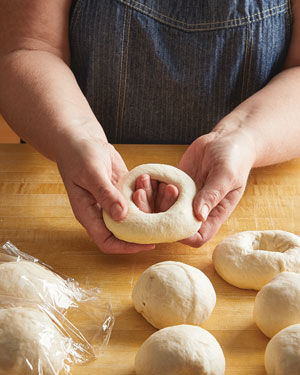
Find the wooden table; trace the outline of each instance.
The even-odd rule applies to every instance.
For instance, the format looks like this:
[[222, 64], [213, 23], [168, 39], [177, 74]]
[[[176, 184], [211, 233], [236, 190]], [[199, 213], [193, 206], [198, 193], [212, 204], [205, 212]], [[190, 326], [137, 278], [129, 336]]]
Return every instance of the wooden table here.
[[[264, 351], [268, 340], [258, 329], [252, 319], [253, 304], [256, 292], [239, 289], [229, 285], [218, 276], [214, 270], [211, 259], [212, 252], [217, 243], [232, 233], [247, 230], [280, 229], [290, 231], [300, 235], [300, 159], [269, 167], [252, 170], [245, 194], [235, 211], [223, 225], [218, 234], [203, 247], [195, 249], [176, 243], [158, 245], [154, 251], [132, 255], [103, 255], [89, 239], [82, 227], [78, 224], [73, 216], [65, 190], [55, 164], [49, 161], [27, 145], [0, 145], [0, 244], [9, 240], [22, 250], [30, 253], [57, 270], [82, 282], [88, 281], [93, 286], [100, 285], [105, 296], [110, 296], [116, 321], [109, 345], [101, 358], [78, 370], [74, 370], [71, 374], [98, 375], [134, 375], [134, 357], [138, 349], [147, 337], [156, 330], [133, 309], [131, 298], [131, 291], [139, 275], [149, 266], [157, 262], [168, 260], [180, 261], [202, 269], [211, 280], [217, 293], [217, 304], [210, 318], [203, 326], [215, 336], [223, 348], [226, 359], [226, 375], [266, 375], [263, 363]], [[166, 146], [120, 145], [116, 147], [123, 157], [129, 169], [139, 164], [153, 162], [177, 165], [186, 146]]]

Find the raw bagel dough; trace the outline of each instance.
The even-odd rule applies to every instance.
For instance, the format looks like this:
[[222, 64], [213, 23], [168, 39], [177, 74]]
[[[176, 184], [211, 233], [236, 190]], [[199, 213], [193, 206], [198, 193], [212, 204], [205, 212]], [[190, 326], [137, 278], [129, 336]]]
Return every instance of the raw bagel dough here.
[[294, 324], [300, 323], [300, 274], [291, 272], [282, 272], [273, 279], [259, 291], [256, 297], [254, 307], [254, 319], [257, 325], [264, 334], [270, 338], [282, 329]]
[[225, 371], [225, 360], [223, 352], [218, 342], [209, 332], [198, 326], [186, 325], [180, 325], [172, 327], [168, 327], [158, 331], [151, 335], [142, 345], [137, 353], [135, 360], [135, 369], [137, 375], [210, 375], [224, 375]]
[[188, 265], [180, 262], [170, 261], [166, 261], [153, 265], [143, 272], [139, 278], [133, 290], [132, 297], [134, 306], [138, 312], [142, 314], [145, 319], [156, 328], [160, 328], [182, 324], [190, 324], [199, 325], [207, 320], [215, 306], [216, 300], [216, 295], [213, 287], [207, 276], [197, 268]]
[[63, 368], [67, 352], [67, 339], [62, 336], [54, 324], [46, 314], [36, 309], [23, 307], [13, 307], [5, 309], [0, 309], [0, 375], [51, 375], [58, 374]]
[[300, 272], [300, 237], [292, 233], [279, 230], [267, 230], [265, 231], [248, 231], [237, 233], [227, 238], [217, 245], [213, 253], [213, 262], [216, 270], [221, 277], [229, 283], [240, 288], [260, 290], [266, 284], [274, 277], [282, 271]]
[[266, 348], [264, 359], [265, 364], [265, 368], [268, 375], [296, 375], [300, 374], [300, 324], [296, 324], [288, 327], [282, 330], [275, 335], [269, 342]]
[[73, 292], [71, 288], [67, 286], [66, 282], [60, 277], [43, 266], [33, 262], [27, 261], [17, 261], [15, 262], [7, 262], [0, 264], [0, 295], [7, 295], [51, 304], [56, 308], [68, 308], [72, 303]]
[[[128, 212], [126, 218], [120, 222], [113, 221], [109, 215], [103, 211], [103, 215], [104, 221], [108, 229], [118, 238], [128, 242], [148, 244], [167, 242], [174, 242], [194, 235], [199, 229], [202, 223], [194, 216], [192, 203], [197, 190], [195, 183], [188, 175], [179, 169], [170, 165], [156, 164], [145, 164], [136, 167], [121, 178], [118, 184], [118, 188], [122, 192], [128, 203]], [[154, 213], [144, 213], [132, 202], [132, 195], [135, 190], [135, 183], [137, 178], [141, 175], [147, 173], [154, 179], [167, 183], [171, 183], [177, 186], [179, 190], [179, 196], [177, 200], [166, 212]]]

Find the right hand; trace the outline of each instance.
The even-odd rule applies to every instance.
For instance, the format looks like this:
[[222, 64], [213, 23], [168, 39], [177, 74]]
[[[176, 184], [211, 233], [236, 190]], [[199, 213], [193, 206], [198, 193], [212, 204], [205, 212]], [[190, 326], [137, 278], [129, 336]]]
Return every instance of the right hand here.
[[121, 176], [127, 172], [126, 166], [120, 155], [110, 143], [99, 139], [84, 139], [86, 140], [73, 141], [64, 146], [62, 152], [60, 152], [56, 159], [58, 167], [66, 188], [73, 211], [75, 216], [85, 229], [91, 238], [103, 253], [135, 253], [140, 251], [153, 249], [155, 245], [143, 245], [130, 243], [116, 239], [113, 235], [105, 226], [102, 215], [102, 208], [115, 220], [119, 221], [126, 217], [128, 206], [123, 196], [115, 186]]

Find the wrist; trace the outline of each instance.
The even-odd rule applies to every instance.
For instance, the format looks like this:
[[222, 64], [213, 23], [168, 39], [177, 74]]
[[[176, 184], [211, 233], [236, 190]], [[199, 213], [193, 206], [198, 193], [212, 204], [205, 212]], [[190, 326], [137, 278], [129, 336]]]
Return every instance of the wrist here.
[[79, 151], [85, 148], [85, 145], [92, 143], [93, 144], [108, 144], [108, 141], [104, 132], [99, 122], [95, 121], [77, 121], [67, 128], [60, 129], [57, 135], [57, 141], [54, 148], [54, 162], [64, 158], [65, 154], [72, 150]]
[[240, 151], [241, 155], [248, 164], [250, 169], [256, 166], [257, 162], [257, 134], [251, 127], [247, 126], [246, 121], [240, 116], [231, 115], [231, 116], [228, 115], [219, 122], [212, 131], [212, 132], [216, 134], [216, 137], [221, 139], [225, 142], [232, 144], [232, 147], [237, 147]]

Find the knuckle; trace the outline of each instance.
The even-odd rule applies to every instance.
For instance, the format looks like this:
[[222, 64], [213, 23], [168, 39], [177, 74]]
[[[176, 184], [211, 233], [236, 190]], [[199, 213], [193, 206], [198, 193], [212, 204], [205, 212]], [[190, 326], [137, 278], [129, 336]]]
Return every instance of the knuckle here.
[[102, 184], [97, 184], [95, 187], [95, 191], [96, 191], [99, 198], [101, 202], [105, 201], [109, 199], [111, 195], [111, 192], [108, 186], [100, 185]]
[[246, 181], [248, 176], [244, 171], [238, 170], [237, 170], [230, 165], [228, 165], [224, 167], [223, 171], [223, 175], [228, 186], [229, 187], [234, 188], [236, 188], [242, 186]]
[[98, 240], [98, 244], [94, 239], [95, 244], [96, 244], [103, 254], [110, 254], [111, 252], [109, 247], [104, 245], [104, 244], [101, 243], [100, 245]]
[[217, 217], [222, 218], [224, 221], [229, 215], [229, 206], [224, 200], [216, 207], [215, 208], [214, 216]]
[[211, 190], [206, 193], [206, 198], [212, 205], [216, 205], [221, 199], [221, 192], [217, 190]]
[[198, 238], [190, 245], [195, 248], [199, 248], [204, 242], [204, 240], [200, 238]]
[[227, 177], [226, 178], [227, 180], [232, 182], [236, 180], [237, 177], [236, 172], [231, 166], [225, 166], [223, 170], [223, 175]]

